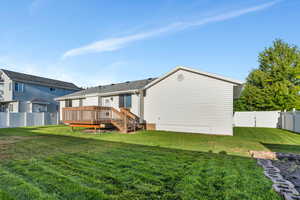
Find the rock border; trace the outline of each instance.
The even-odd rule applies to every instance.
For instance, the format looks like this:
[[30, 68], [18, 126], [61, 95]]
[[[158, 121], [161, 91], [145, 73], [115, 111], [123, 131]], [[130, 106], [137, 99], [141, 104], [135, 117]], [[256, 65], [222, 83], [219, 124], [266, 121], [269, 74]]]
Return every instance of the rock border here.
[[299, 154], [287, 153], [283, 153], [277, 152], [276, 155], [277, 159], [281, 160], [281, 159], [296, 160], [300, 160], [300, 156]]
[[271, 160], [257, 158], [257, 164], [263, 167], [265, 176], [272, 180], [273, 184], [272, 186], [276, 192], [283, 196], [285, 200], [300, 200], [300, 195], [298, 191], [296, 190], [294, 184], [289, 181], [284, 179], [280, 173], [280, 170], [272, 164]]

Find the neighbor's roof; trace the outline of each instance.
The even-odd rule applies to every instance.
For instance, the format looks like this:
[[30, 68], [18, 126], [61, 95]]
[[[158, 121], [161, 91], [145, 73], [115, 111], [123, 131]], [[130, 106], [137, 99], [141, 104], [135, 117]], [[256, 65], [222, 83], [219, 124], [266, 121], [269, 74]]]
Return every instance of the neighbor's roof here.
[[116, 93], [120, 93], [125, 92], [132, 91], [144, 88], [144, 86], [145, 86], [155, 80], [157, 78], [149, 78], [147, 79], [140, 80], [134, 81], [129, 81], [121, 83], [113, 84], [106, 85], [89, 88], [85, 90], [79, 91], [71, 94], [56, 98], [55, 100], [61, 100], [79, 98], [83, 98], [86, 96], [95, 94], [98, 95], [102, 95]]
[[30, 103], [40, 103], [45, 104], [49, 104], [51, 103], [47, 100], [42, 98], [35, 98], [31, 100]]
[[177, 67], [171, 71], [162, 76], [154, 81], [145, 86], [145, 89], [149, 88], [163, 80], [173, 74], [180, 70], [182, 70], [190, 72], [197, 74], [206, 76], [212, 78], [220, 80], [231, 83], [237, 85], [242, 85], [243, 83], [242, 81], [236, 80], [219, 75], [202, 71], [186, 67], [180, 66]]
[[42, 85], [59, 88], [74, 90], [82, 90], [74, 84], [69, 82], [60, 81], [58, 80], [41, 77], [27, 74], [16, 72], [4, 69], [1, 69], [0, 71], [1, 71], [5, 74], [12, 80], [16, 81], [29, 83], [34, 84]]

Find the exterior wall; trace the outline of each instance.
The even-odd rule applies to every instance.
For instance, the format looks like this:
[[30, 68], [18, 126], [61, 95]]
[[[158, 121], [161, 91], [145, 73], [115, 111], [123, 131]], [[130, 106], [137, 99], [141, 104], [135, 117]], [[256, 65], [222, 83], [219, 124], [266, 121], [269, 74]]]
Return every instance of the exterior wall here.
[[[87, 97], [84, 99], [82, 99], [82, 106], [103, 106], [112, 107], [118, 110], [119, 110], [119, 96], [117, 95], [113, 95], [115, 96], [91, 96]], [[135, 94], [132, 94], [132, 106], [130, 110], [130, 111], [136, 115], [139, 115], [139, 95]], [[72, 102], [72, 107], [79, 107], [79, 100], [77, 99], [73, 99]], [[62, 108], [65, 107], [65, 101], [60, 101], [60, 113], [62, 112]]]
[[72, 100], [72, 106], [75, 107], [79, 107], [80, 105], [80, 100], [78, 99], [74, 100]]
[[233, 84], [205, 76], [183, 70], [179, 70], [173, 74], [156, 84], [146, 90], [144, 100], [144, 118], [147, 124], [155, 124], [157, 130], [163, 130], [183, 132], [204, 133], [209, 134], [232, 135], [233, 111]]
[[13, 105], [13, 111], [11, 112], [19, 112], [19, 102], [11, 102], [13, 103], [9, 103]]
[[[12, 95], [12, 99], [20, 102], [20, 107], [18, 107], [14, 108], [14, 112], [23, 112], [30, 111], [30, 113], [32, 109], [30, 109], [29, 105], [29, 101], [30, 101], [36, 98], [47, 100], [50, 104], [47, 104], [47, 112], [57, 112], [58, 101], [57, 103], [54, 99], [54, 98], [65, 95], [75, 92], [76, 91], [64, 89], [52, 87], [55, 88], [55, 91], [50, 91], [50, 87], [39, 85], [24, 83], [24, 91], [20, 92], [14, 90], [14, 86], [15, 82], [13, 80], [12, 82], [11, 91]], [[23, 82], [18, 82], [21, 83]]]
[[23, 101], [19, 102], [19, 108], [17, 112], [32, 112], [32, 105], [26, 102], [26, 101]]
[[132, 108], [130, 110], [131, 112], [138, 116], [140, 115], [139, 110], [140, 110], [139, 106], [140, 108], [140, 102], [139, 104], [140, 99], [139, 95], [135, 94], [132, 94]]
[[[55, 88], [55, 91], [50, 91], [50, 87], [39, 85], [24, 83], [24, 91], [22, 92], [18, 92], [14, 90], [13, 91], [13, 98], [14, 100], [25, 101], [29, 101], [35, 98], [42, 98], [47, 100], [52, 103], [56, 103], [56, 101], [54, 99], [54, 98], [72, 93], [75, 91], [71, 90], [68, 90], [59, 88]], [[14, 84], [13, 85], [16, 83], [14, 82], [13, 81]]]
[[101, 104], [102, 106], [106, 106], [110, 107], [110, 106], [116, 109], [119, 109], [119, 96], [107, 96], [105, 97], [101, 97]]
[[[104, 106], [110, 106], [118, 110], [119, 110], [119, 96], [104, 96], [106, 97], [101, 97], [101, 105]], [[131, 112], [136, 115], [139, 116], [139, 95], [137, 94], [132, 94], [132, 107], [130, 109]]]
[[[0, 101], [3, 101], [4, 99], [3, 94], [4, 96], [4, 82], [0, 82]], [[1, 81], [1, 80], [0, 79], [0, 81]]]
[[0, 101], [11, 101], [12, 99], [12, 81], [5, 75], [7, 74], [5, 74], [0, 71], [1, 76], [4, 82], [3, 85], [3, 91], [1, 96]]
[[[83, 106], [98, 106], [99, 104], [99, 97], [97, 96], [91, 96], [89, 97], [85, 97], [87, 98], [83, 99]], [[72, 105], [73, 103], [73, 102], [76, 100], [72, 100]], [[76, 106], [71, 105], [74, 107]]]
[[61, 122], [62, 118], [62, 110], [65, 106], [65, 101], [59, 101], [59, 110], [60, 108], [59, 115], [59, 119]]

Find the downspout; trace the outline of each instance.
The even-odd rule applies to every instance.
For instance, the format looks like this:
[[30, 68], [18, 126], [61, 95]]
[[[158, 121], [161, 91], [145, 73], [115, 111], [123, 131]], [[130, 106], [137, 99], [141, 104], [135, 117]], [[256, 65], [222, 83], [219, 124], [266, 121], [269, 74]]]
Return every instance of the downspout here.
[[142, 89], [143, 90], [139, 90], [139, 105], [138, 109], [139, 107], [138, 114], [139, 112], [140, 123], [144, 123], [144, 90]]

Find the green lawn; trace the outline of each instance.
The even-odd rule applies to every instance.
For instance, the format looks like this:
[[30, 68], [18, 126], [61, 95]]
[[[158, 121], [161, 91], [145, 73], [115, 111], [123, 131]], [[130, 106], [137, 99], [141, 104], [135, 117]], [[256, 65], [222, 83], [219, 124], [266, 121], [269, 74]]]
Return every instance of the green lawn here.
[[[162, 132], [141, 132], [129, 135], [114, 133], [97, 134], [97, 135], [78, 132], [71, 133], [68, 127], [60, 126], [26, 128], [0, 129], [0, 199], [6, 200], [17, 199], [73, 199], [83, 200], [88, 199], [166, 199], [174, 200], [179, 199], [207, 199], [232, 200], [253, 199], [260, 200], [281, 199], [271, 188], [271, 183], [263, 174], [261, 168], [257, 166], [256, 161], [246, 156], [247, 149], [273, 149], [297, 152], [297, 146], [300, 136], [289, 132], [273, 129], [237, 128], [233, 137], [227, 136], [215, 136]], [[241, 156], [227, 154], [240, 154]], [[211, 150], [215, 153], [207, 152]]]
[[54, 134], [96, 139], [108, 141], [136, 144], [151, 146], [162, 147], [195, 151], [200, 151], [218, 153], [225, 150], [227, 153], [232, 155], [249, 156], [248, 151], [251, 150], [275, 151], [282, 152], [289, 152], [300, 153], [300, 134], [296, 134], [288, 131], [270, 128], [246, 128], [242, 127], [234, 128], [234, 136], [223, 136], [199, 134], [169, 132], [161, 131], [141, 131], [135, 134], [105, 133], [91, 134], [83, 133], [79, 131], [72, 132], [70, 128], [65, 126], [56, 126], [52, 127], [48, 127], [36, 129], [33, 129], [32, 132], [48, 134]]

